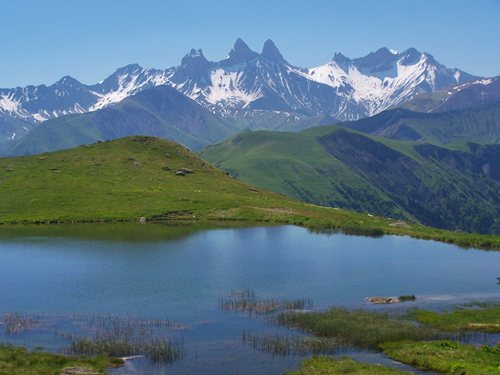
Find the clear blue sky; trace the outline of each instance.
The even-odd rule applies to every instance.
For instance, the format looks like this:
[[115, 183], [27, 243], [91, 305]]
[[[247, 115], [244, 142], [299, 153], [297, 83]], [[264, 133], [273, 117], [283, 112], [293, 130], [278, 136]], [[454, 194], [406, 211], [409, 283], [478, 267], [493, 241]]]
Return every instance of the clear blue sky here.
[[192, 0], [0, 0], [1, 39], [0, 66], [0, 87], [23, 86], [29, 84], [50, 84], [68, 74], [85, 83], [96, 83], [120, 67], [130, 63], [138, 63], [145, 67], [165, 68], [179, 64], [181, 58], [190, 48], [202, 48], [208, 59], [217, 60], [223, 59], [239, 36], [253, 49], [260, 52], [263, 42], [269, 38], [273, 39], [286, 59], [293, 64], [308, 67], [327, 63], [337, 50], [350, 57], [360, 57], [383, 46], [400, 50], [412, 47], [433, 54], [438, 61], [450, 67], [457, 67], [474, 74], [488, 76], [500, 74], [500, 0], [364, 0]]

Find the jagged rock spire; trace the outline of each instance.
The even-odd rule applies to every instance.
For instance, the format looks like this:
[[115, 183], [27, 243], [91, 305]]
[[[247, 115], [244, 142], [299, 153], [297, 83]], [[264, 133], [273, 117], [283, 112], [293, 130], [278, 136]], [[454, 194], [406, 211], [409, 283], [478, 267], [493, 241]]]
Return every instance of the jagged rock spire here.
[[271, 39], [268, 39], [264, 44], [261, 56], [269, 60], [274, 62], [278, 62], [287, 63], [285, 59], [283, 57], [279, 50]]

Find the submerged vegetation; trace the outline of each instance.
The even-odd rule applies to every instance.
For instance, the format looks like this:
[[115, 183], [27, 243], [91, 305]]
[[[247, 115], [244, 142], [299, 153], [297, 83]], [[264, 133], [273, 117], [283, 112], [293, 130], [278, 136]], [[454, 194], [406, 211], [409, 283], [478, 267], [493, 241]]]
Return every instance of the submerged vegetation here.
[[283, 356], [290, 355], [304, 355], [309, 353], [322, 354], [331, 353], [341, 348], [341, 346], [336, 340], [328, 338], [310, 336], [288, 335], [268, 334], [260, 335], [249, 333], [242, 333], [242, 342], [250, 346], [255, 350], [258, 350], [273, 355]]
[[89, 357], [81, 357], [61, 355], [38, 351], [29, 352], [23, 348], [0, 345], [0, 374], [19, 375], [43, 375], [66, 374], [88, 374], [95, 375], [104, 374], [106, 368], [119, 366], [123, 364], [122, 360], [105, 356]]
[[363, 375], [396, 375], [411, 374], [408, 372], [384, 367], [380, 365], [376, 365], [361, 363], [348, 358], [336, 359], [324, 356], [315, 356], [304, 361], [300, 369], [297, 371], [286, 373], [289, 375], [331, 375], [340, 374]]
[[89, 356], [98, 355], [103, 355], [117, 357], [143, 356], [153, 363], [164, 364], [170, 364], [183, 357], [185, 353], [182, 342], [174, 341], [164, 338], [150, 338], [138, 340], [130, 337], [124, 337], [98, 334], [96, 337], [84, 337], [72, 339], [71, 345], [68, 351], [74, 354], [80, 354]]
[[255, 294], [252, 290], [246, 289], [239, 291], [230, 291], [225, 297], [220, 299], [219, 304], [220, 308], [225, 311], [242, 312], [246, 312], [250, 314], [267, 314], [282, 310], [296, 310], [311, 309], [313, 305], [312, 299], [270, 299], [266, 300], [257, 298]]
[[111, 315], [88, 315], [74, 315], [74, 319], [85, 326], [85, 331], [94, 333], [90, 335], [69, 334], [65, 335], [70, 341], [70, 345], [67, 351], [73, 354], [96, 355], [104, 355], [118, 357], [143, 356], [153, 363], [169, 364], [183, 357], [185, 352], [182, 340], [170, 337], [170, 331], [184, 329], [184, 327], [168, 320], [145, 320], [134, 317], [126, 317]]
[[8, 313], [6, 314], [0, 314], [0, 318], [3, 323], [3, 326], [6, 334], [13, 335], [38, 326], [42, 323], [38, 315], [32, 315], [17, 313]]
[[[168, 141], [149, 137], [128, 137], [109, 142], [105, 142], [52, 153], [32, 156], [0, 159], [0, 223], [7, 224], [137, 221], [141, 218], [150, 222], [187, 220], [192, 221], [238, 221], [289, 224], [303, 226], [312, 230], [331, 231], [377, 236], [385, 234], [408, 235], [418, 238], [439, 240], [465, 246], [492, 248], [500, 249], [500, 236], [473, 234], [440, 230], [412, 223], [398, 226], [395, 220], [333, 208], [321, 207], [296, 201], [287, 197], [256, 188], [230, 177], [179, 145]], [[194, 172], [180, 177], [174, 172], [182, 169], [188, 169]]]

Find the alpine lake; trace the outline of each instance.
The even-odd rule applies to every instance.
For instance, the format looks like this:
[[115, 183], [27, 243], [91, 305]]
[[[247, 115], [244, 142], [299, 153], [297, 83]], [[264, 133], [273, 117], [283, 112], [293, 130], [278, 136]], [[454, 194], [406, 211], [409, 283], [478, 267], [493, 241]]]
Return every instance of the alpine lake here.
[[[416, 307], [439, 310], [470, 301], [500, 301], [500, 286], [495, 283], [500, 271], [500, 252], [460, 248], [453, 245], [398, 236], [367, 237], [330, 233], [315, 233], [296, 226], [235, 226], [138, 224], [130, 223], [27, 226], [0, 226], [0, 342], [55, 352], [69, 352], [91, 341], [117, 339], [122, 343], [127, 340], [147, 351], [156, 345], [172, 344], [169, 356], [153, 353], [149, 356], [131, 354], [123, 366], [108, 371], [112, 374], [277, 374], [296, 369], [310, 353], [297, 351], [282, 355], [256, 348], [244, 338], [254, 335], [300, 336], [306, 333], [272, 324], [273, 309], [323, 310], [335, 306], [392, 311]], [[347, 355], [359, 361], [419, 372], [375, 352], [344, 348], [331, 353], [335, 357]], [[415, 295], [416, 301], [395, 304], [371, 305], [365, 299], [371, 296], [396, 296]]]

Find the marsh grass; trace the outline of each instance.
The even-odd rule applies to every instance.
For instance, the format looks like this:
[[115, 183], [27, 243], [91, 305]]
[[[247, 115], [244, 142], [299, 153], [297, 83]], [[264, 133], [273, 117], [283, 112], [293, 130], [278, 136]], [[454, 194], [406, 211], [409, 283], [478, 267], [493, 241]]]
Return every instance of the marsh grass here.
[[184, 344], [182, 340], [170, 337], [171, 331], [183, 330], [188, 327], [166, 320], [146, 320], [131, 316], [84, 314], [74, 314], [73, 319], [82, 325], [83, 331], [92, 335], [65, 334], [65, 337], [70, 340], [70, 345], [66, 352], [73, 354], [94, 355], [104, 355], [117, 357], [144, 356], [152, 363], [163, 364], [170, 364], [182, 358], [185, 354]]
[[4, 329], [6, 334], [11, 335], [17, 334], [27, 330], [35, 328], [41, 326], [42, 322], [39, 315], [35, 315], [25, 314], [15, 312], [13, 313], [7, 313], [0, 316], [0, 320], [3, 321]]
[[320, 337], [326, 337], [336, 340], [339, 344], [364, 349], [376, 350], [381, 343], [405, 340], [429, 340], [450, 337], [433, 328], [419, 327], [411, 321], [405, 320], [400, 317], [392, 317], [387, 314], [362, 310], [350, 310], [343, 308], [334, 308], [324, 312], [282, 312], [273, 317], [273, 321], [279, 325], [302, 329]]
[[15, 335], [28, 330], [48, 332], [53, 332], [67, 340], [68, 345], [60, 350], [67, 355], [75, 355], [117, 357], [142, 356], [146, 357], [150, 362], [160, 364], [169, 364], [185, 356], [184, 342], [177, 332], [190, 328], [188, 326], [179, 324], [166, 319], [145, 320], [135, 316], [127, 316], [108, 314], [79, 314], [55, 316], [36, 315], [16, 313], [8, 313], [0, 316], [2, 322], [7, 335]]
[[437, 312], [419, 309], [412, 310], [408, 313], [408, 317], [417, 321], [421, 324], [434, 327], [449, 332], [460, 332], [475, 331], [491, 333], [500, 333], [500, 303], [488, 304], [481, 304], [473, 303], [466, 306], [456, 308], [452, 311], [448, 312]]
[[71, 344], [67, 351], [72, 354], [77, 354], [89, 356], [102, 355], [117, 357], [142, 356], [146, 357], [150, 362], [158, 364], [170, 364], [182, 358], [185, 353], [183, 342], [179, 340], [164, 338], [144, 338], [138, 339], [130, 337], [123, 337], [98, 333], [97, 337], [76, 337], [72, 338]]
[[251, 314], [270, 314], [278, 311], [289, 310], [296, 310], [311, 309], [313, 305], [312, 300], [307, 298], [297, 299], [259, 299], [252, 290], [245, 289], [238, 291], [231, 291], [224, 297], [219, 300], [219, 306], [223, 311], [244, 312]]
[[341, 345], [335, 340], [330, 338], [292, 335], [264, 334], [260, 335], [244, 332], [242, 335], [242, 342], [247, 345], [251, 346], [255, 350], [261, 351], [274, 356], [303, 355], [311, 353], [316, 354], [323, 354], [332, 353], [340, 349]]
[[116, 334], [143, 335], [150, 335], [155, 332], [178, 331], [188, 329], [188, 326], [171, 321], [167, 319], [161, 319], [147, 320], [133, 315], [125, 316], [114, 314], [73, 314], [72, 319], [86, 329], [91, 330], [98, 330], [111, 331]]

